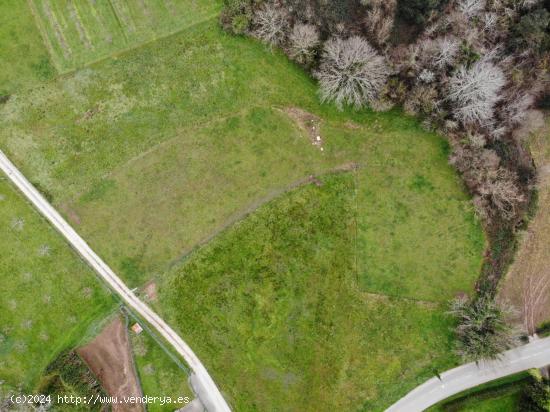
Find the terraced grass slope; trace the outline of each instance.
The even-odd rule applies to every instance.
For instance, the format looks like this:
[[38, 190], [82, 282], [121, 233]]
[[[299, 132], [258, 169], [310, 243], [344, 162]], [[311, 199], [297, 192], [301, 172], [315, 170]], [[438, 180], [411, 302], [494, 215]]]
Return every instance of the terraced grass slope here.
[[107, 56], [180, 30], [188, 25], [212, 16], [218, 12], [218, 2], [214, 1], [140, 0], [27, 0], [56, 68], [62, 73], [82, 66]]
[[[359, 280], [358, 266], [366, 264], [357, 249], [357, 239], [362, 229], [358, 225], [357, 193], [362, 181], [351, 173], [325, 176], [318, 185], [309, 184], [269, 203], [198, 251], [165, 277], [160, 289], [159, 306], [172, 322], [178, 326], [228, 394], [233, 408], [240, 411], [380, 411], [425, 379], [452, 366], [456, 361], [451, 350], [452, 335], [450, 319], [444, 315], [444, 305], [365, 292]], [[419, 290], [429, 286], [427, 279], [416, 283]]]
[[76, 256], [62, 239], [25, 201], [19, 193], [2, 177], [0, 181], [0, 225], [2, 233], [0, 237], [0, 277], [2, 284], [0, 295], [0, 378], [2, 382], [1, 393], [12, 388], [18, 388], [25, 393], [32, 393], [44, 369], [61, 351], [72, 348], [86, 336], [89, 329], [108, 314], [116, 305], [110, 294], [95, 277], [92, 271]]

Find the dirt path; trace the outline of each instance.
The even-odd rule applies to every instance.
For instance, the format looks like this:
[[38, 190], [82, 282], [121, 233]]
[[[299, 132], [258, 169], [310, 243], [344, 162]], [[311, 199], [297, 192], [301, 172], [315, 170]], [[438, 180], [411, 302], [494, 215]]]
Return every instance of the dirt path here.
[[508, 301], [518, 309], [521, 315], [522, 328], [530, 334], [534, 333], [537, 326], [550, 319], [550, 120], [546, 119], [546, 125], [531, 135], [530, 146], [538, 172], [538, 209], [530, 223], [528, 229], [521, 239], [515, 260], [502, 284], [499, 294], [499, 298], [504, 301]]
[[[109, 396], [118, 398], [134, 396], [138, 398], [142, 396], [140, 385], [136, 376], [127, 330], [125, 323], [120, 316], [104, 328], [102, 332], [91, 342], [85, 346], [78, 349], [78, 353], [100, 381], [103, 387]], [[142, 405], [130, 405], [112, 405], [112, 411], [144, 411]]]

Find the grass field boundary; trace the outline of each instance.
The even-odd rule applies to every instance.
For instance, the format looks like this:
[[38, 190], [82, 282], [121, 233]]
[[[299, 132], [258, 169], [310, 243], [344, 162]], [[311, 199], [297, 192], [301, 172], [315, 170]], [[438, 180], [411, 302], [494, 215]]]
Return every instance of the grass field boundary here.
[[179, 257], [168, 263], [167, 271], [180, 264], [196, 250], [204, 246], [227, 229], [241, 221], [261, 207], [273, 200], [306, 184], [315, 184], [317, 178], [339, 173], [346, 173], [351, 172], [358, 167], [355, 163], [355, 167], [351, 169], [347, 169], [345, 165], [331, 169], [322, 173], [305, 177], [295, 181], [285, 187], [273, 190], [265, 196], [258, 199], [239, 211], [235, 212], [233, 216], [228, 219], [219, 226], [213, 231], [202, 239], [189, 250], [185, 252]]
[[454, 406], [458, 407], [473, 398], [484, 400], [497, 396], [505, 392], [519, 384], [524, 384], [529, 376], [529, 372], [520, 372], [520, 373], [512, 375], [483, 384], [455, 395], [449, 398], [444, 400], [430, 408], [429, 411], [435, 412], [438, 407], [443, 409]]
[[53, 46], [48, 36], [42, 20], [39, 16], [38, 11], [35, 7], [33, 0], [27, 0], [27, 4], [33, 17], [33, 18], [42, 38], [43, 43], [49, 54], [57, 72], [61, 74], [61, 68], [55, 57], [55, 52], [54, 54]]
[[[65, 70], [59, 71], [60, 75], [69, 75], [76, 72], [112, 58], [119, 58], [125, 54], [159, 41], [170, 37], [211, 20], [212, 20], [218, 17], [218, 13], [209, 15], [199, 20], [181, 28], [160, 36], [129, 47], [120, 49], [100, 58], [88, 62], [78, 67]], [[128, 38], [124, 35], [126, 40]], [[124, 32], [123, 28], [121, 31]]]

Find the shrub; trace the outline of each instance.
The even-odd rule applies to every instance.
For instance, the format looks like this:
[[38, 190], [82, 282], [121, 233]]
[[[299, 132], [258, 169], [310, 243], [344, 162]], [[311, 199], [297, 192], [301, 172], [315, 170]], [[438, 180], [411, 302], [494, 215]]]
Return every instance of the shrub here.
[[307, 65], [311, 64], [315, 56], [316, 50], [319, 44], [319, 33], [316, 27], [312, 25], [297, 23], [293, 29], [289, 39], [289, 45], [290, 57], [301, 64]]
[[430, 115], [437, 107], [438, 95], [436, 90], [434, 87], [427, 85], [420, 85], [413, 88], [408, 97], [404, 103], [404, 109], [407, 114], [425, 116]]
[[539, 370], [535, 369], [530, 371], [530, 378], [528, 384], [524, 386], [520, 399], [519, 410], [527, 412], [546, 412], [550, 411], [550, 380], [542, 376]]
[[550, 48], [550, 14], [545, 8], [540, 8], [534, 10], [523, 16], [521, 18], [517, 25], [514, 26], [512, 30], [512, 39], [511, 43], [513, 48], [520, 51], [527, 50], [532, 50], [537, 53], [540, 53], [546, 51]]
[[333, 38], [325, 43], [320, 68], [315, 74], [320, 83], [320, 95], [323, 102], [334, 101], [341, 110], [345, 103], [359, 109], [378, 97], [381, 90], [385, 84], [389, 73], [389, 69], [384, 58], [373, 49], [366, 40], [357, 36], [347, 39]]
[[271, 46], [277, 46], [283, 44], [286, 38], [289, 25], [288, 16], [285, 10], [270, 3], [266, 4], [254, 14], [253, 20], [254, 26], [253, 34], [260, 39]]
[[468, 18], [472, 18], [472, 17], [480, 15], [485, 8], [486, 4], [486, 0], [461, 0], [459, 4], [459, 10]]
[[452, 37], [442, 37], [435, 40], [436, 49], [433, 58], [433, 65], [438, 68], [444, 69], [454, 64], [458, 55], [460, 48], [460, 42], [456, 38]]
[[224, 5], [220, 17], [220, 22], [223, 28], [227, 31], [234, 34], [243, 34], [249, 29], [253, 12], [253, 0], [224, 0]]
[[427, 18], [431, 12], [441, 6], [445, 2], [442, 0], [399, 0], [397, 8], [399, 16], [409, 23], [422, 25], [426, 22]]
[[487, 198], [496, 209], [500, 216], [507, 220], [510, 220], [517, 216], [518, 206], [526, 200], [521, 193], [517, 183], [517, 176], [512, 172], [503, 168], [499, 168], [496, 173], [488, 174], [485, 179], [479, 190], [482, 195]]
[[455, 299], [451, 305], [451, 313], [458, 319], [458, 324], [455, 330], [458, 340], [456, 351], [465, 361], [478, 361], [488, 359], [497, 359], [502, 352], [512, 347], [516, 340], [512, 328], [508, 326], [505, 320], [506, 315], [511, 314], [511, 309], [498, 304], [491, 298], [484, 296], [473, 300], [463, 297]]
[[494, 107], [499, 99], [499, 93], [506, 82], [504, 74], [499, 67], [485, 60], [482, 60], [477, 62], [469, 69], [464, 66], [460, 67], [453, 77], [449, 80], [449, 92], [448, 97], [454, 104], [454, 114], [456, 118], [465, 124], [478, 124], [487, 125], [493, 118]]

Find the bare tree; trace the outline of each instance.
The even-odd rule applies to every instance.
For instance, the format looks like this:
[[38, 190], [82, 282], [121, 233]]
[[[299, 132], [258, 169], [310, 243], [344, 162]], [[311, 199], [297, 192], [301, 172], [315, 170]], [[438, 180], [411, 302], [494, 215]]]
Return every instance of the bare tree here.
[[315, 74], [320, 84], [320, 97], [323, 102], [334, 101], [341, 110], [345, 103], [358, 108], [364, 107], [370, 102], [377, 98], [387, 79], [389, 70], [384, 58], [377, 53], [366, 40], [357, 36], [348, 39], [334, 38], [326, 42], [319, 70]]
[[369, 34], [369, 38], [376, 44], [381, 46], [385, 44], [389, 38], [394, 22], [394, 17], [397, 4], [396, 0], [375, 0], [367, 2], [369, 9], [366, 16], [365, 21], [366, 28]]
[[525, 199], [516, 183], [517, 177], [514, 173], [501, 167], [494, 173], [489, 173], [486, 178], [485, 182], [480, 186], [480, 193], [489, 199], [503, 218], [510, 220], [517, 215], [517, 209], [519, 205], [525, 201]]
[[256, 12], [253, 19], [254, 27], [253, 34], [258, 38], [271, 46], [277, 46], [282, 44], [286, 38], [289, 24], [288, 23], [288, 16], [285, 10], [270, 3], [266, 3], [263, 7]]
[[527, 111], [535, 104], [535, 97], [530, 92], [521, 92], [513, 95], [509, 98], [507, 103], [502, 108], [500, 111], [501, 115], [500, 116], [507, 125], [512, 127], [521, 124], [524, 120], [527, 114]]
[[459, 4], [459, 10], [468, 18], [470, 18], [478, 15], [485, 9], [486, 5], [486, 0], [462, 0]]
[[437, 47], [436, 53], [433, 57], [433, 63], [436, 67], [441, 68], [445, 68], [453, 65], [457, 57], [459, 52], [460, 42], [455, 37], [442, 37], [435, 40], [435, 43]]
[[493, 118], [495, 105], [500, 98], [499, 93], [506, 82], [503, 71], [497, 66], [485, 59], [477, 62], [469, 69], [464, 66], [460, 67], [456, 74], [449, 80], [449, 99], [454, 103], [455, 107], [454, 114], [456, 118], [465, 124], [477, 124], [486, 125], [490, 123]]
[[307, 24], [297, 23], [294, 27], [290, 37], [290, 57], [302, 64], [310, 64], [315, 56], [315, 52], [320, 40], [318, 31], [315, 26]]

